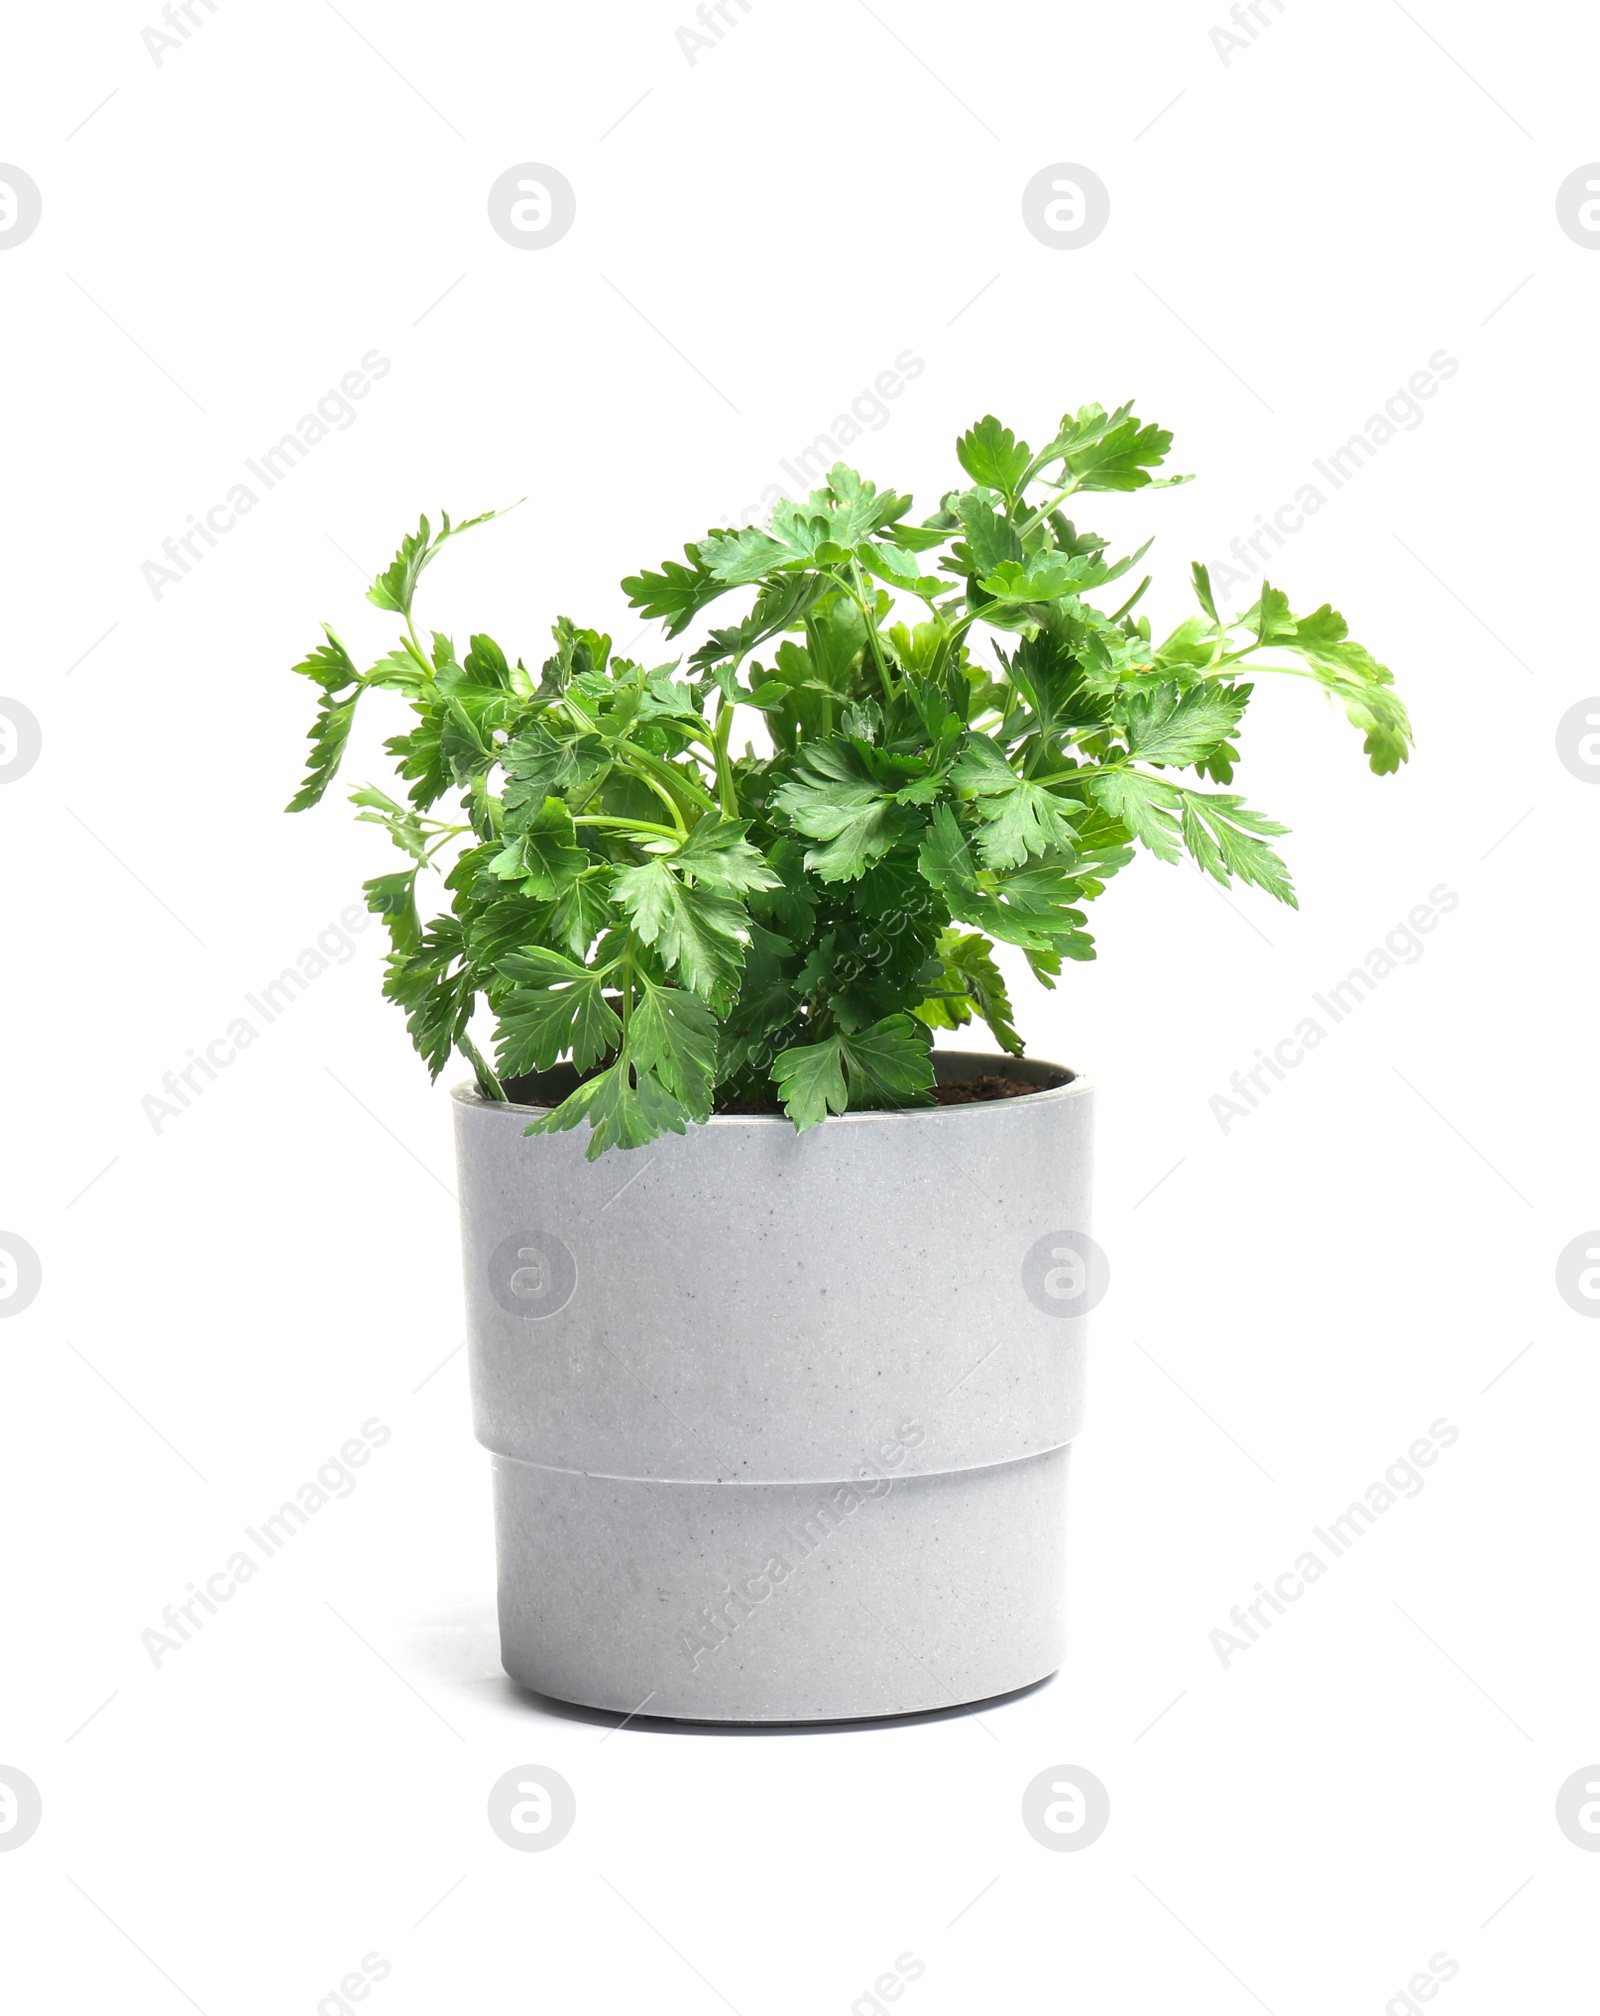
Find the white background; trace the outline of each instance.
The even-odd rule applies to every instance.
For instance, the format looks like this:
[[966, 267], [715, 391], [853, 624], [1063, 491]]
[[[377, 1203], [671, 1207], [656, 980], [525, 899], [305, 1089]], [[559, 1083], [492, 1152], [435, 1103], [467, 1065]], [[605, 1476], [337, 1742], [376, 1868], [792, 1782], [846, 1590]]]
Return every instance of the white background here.
[[[7, 636], [0, 690], [39, 717], [43, 757], [0, 793], [8, 981], [0, 1224], [43, 1256], [43, 1292], [0, 1328], [1, 1758], [41, 1787], [43, 1826], [0, 1864], [1, 1974], [19, 2009], [308, 2013], [370, 1952], [391, 1963], [365, 2007], [840, 2015], [905, 1951], [926, 1963], [903, 2007], [1376, 2014], [1438, 1953], [1458, 1962], [1439, 2009], [1589, 2008], [1599, 1862], [1556, 1828], [1557, 1786], [1600, 1756], [1594, 1556], [1598, 1330], [1555, 1292], [1556, 1254], [1600, 1219], [1593, 1158], [1594, 786], [1557, 762], [1556, 721], [1600, 687], [1587, 609], [1594, 535], [1596, 257], [1557, 228], [1556, 187], [1600, 151], [1592, 104], [1600, 29], [1582, 10], [1292, 0], [1224, 63], [1219, 2], [1060, 9], [757, 0], [691, 65], [673, 7], [197, 6], [187, 41], [153, 61], [134, 4], [16, 12], [0, 92], [0, 154], [39, 183], [43, 224], [0, 258]], [[1101, 1083], [1097, 1234], [1113, 1260], [1072, 1486], [1072, 1656], [1053, 1684], [980, 1714], [851, 1731], [729, 1736], [581, 1719], [515, 1695], [497, 1667], [487, 1463], [468, 1428], [447, 1108], [382, 1000], [377, 929], [159, 1133], [140, 1105], [391, 862], [339, 801], [290, 821], [312, 691], [288, 672], [327, 618], [374, 657], [391, 639], [361, 588], [418, 514], [528, 501], [429, 573], [422, 619], [538, 658], [558, 612], [636, 637], [616, 580], [734, 514], [907, 347], [927, 365], [852, 456], [933, 507], [961, 429], [989, 409], [1038, 442], [1067, 406], [1135, 397], [1202, 481], [1083, 514], [1121, 543], [1158, 531], [1157, 624], [1184, 613], [1189, 557], [1219, 557], [1443, 347], [1461, 369], [1274, 564], [1297, 608], [1331, 598], [1398, 678], [1419, 732], [1415, 761], [1382, 781], [1314, 689], [1282, 681], [1252, 708], [1240, 788], [1289, 823], [1299, 914], [1142, 858], [1098, 905], [1099, 963], [1018, 1004], [1030, 1046]], [[393, 1439], [195, 1641], [154, 1668], [139, 1636], [369, 1417]], [[1261, 1642], [1224, 1668], [1208, 1636], [1439, 1417], [1460, 1440]], [[374, 347], [393, 368], [331, 437], [159, 600], [140, 568]], [[1461, 898], [1425, 946], [1226, 1134], [1208, 1103], [1440, 882]], [[1082, 1764], [1110, 1788], [1112, 1824], [1084, 1853], [1047, 1854], [1020, 1824], [1021, 1788], [1054, 1763]], [[572, 1782], [579, 1821], [550, 1854], [511, 1854], [484, 1822], [488, 1785], [528, 1761]], [[489, 230], [488, 185], [523, 161], [556, 165], [577, 190], [577, 225], [559, 245], [524, 251]], [[1110, 227], [1082, 250], [1048, 248], [1023, 228], [1022, 185], [1056, 161], [1087, 163], [1111, 190]], [[382, 774], [376, 706], [346, 775]]]

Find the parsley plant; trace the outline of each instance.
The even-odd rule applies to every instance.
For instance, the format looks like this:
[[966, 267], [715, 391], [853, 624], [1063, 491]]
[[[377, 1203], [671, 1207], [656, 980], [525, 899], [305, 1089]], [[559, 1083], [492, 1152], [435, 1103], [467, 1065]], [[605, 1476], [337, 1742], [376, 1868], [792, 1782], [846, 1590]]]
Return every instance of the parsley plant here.
[[[367, 598], [405, 624], [395, 648], [363, 672], [334, 631], [296, 669], [322, 689], [306, 779], [289, 810], [316, 804], [338, 771], [357, 702], [370, 687], [397, 691], [415, 719], [386, 745], [408, 787], [405, 803], [370, 785], [351, 794], [361, 818], [387, 828], [406, 864], [364, 885], [392, 940], [385, 985], [434, 1077], [459, 1049], [486, 1097], [568, 1059], [578, 1085], [528, 1132], [590, 1126], [589, 1155], [636, 1146], [730, 1108], [782, 1107], [800, 1130], [847, 1109], [925, 1104], [932, 1099], [931, 1034], [982, 1018], [1003, 1050], [1022, 1051], [993, 941], [1019, 947], [1044, 986], [1094, 951], [1083, 908], [1140, 847], [1295, 902], [1288, 871], [1269, 842], [1285, 830], [1227, 788], [1254, 670], [1282, 671], [1319, 681], [1362, 733], [1372, 770], [1392, 773], [1409, 754], [1410, 724], [1390, 678], [1327, 605], [1299, 617], [1269, 584], [1242, 616], [1219, 613], [1204, 566], [1191, 568], [1198, 609], [1158, 644], [1138, 607], [1149, 575], [1109, 615], [1085, 598], [1132, 573], [1148, 546], [1117, 560], [1062, 512], [1074, 493], [1160, 488], [1170, 433], [1094, 404], [1069, 415], [1037, 453], [989, 416], [956, 443], [967, 482], [918, 523], [910, 500], [838, 464], [805, 503], [780, 502], [767, 529], [718, 530], [622, 584], [631, 604], [676, 639], [730, 594], [739, 611], [674, 662], [650, 667], [613, 655], [610, 638], [561, 618], [537, 676], [479, 635], [461, 659], [446, 635], [418, 636], [412, 607], [420, 576], [451, 538], [497, 514], [410, 534]], [[732, 747], [738, 709], [761, 716], [769, 753]], [[418, 880], [437, 869], [450, 907], [424, 922]], [[493, 1065], [468, 1033], [480, 1002], [494, 1018]], [[460, 818], [433, 816], [456, 793]]]

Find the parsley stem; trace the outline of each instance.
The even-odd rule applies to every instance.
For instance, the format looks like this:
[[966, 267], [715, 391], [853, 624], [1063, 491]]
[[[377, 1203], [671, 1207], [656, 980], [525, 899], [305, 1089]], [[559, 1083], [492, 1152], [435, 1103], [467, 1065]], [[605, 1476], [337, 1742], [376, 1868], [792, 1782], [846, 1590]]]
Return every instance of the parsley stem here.
[[1019, 537], [1024, 537], [1041, 523], [1059, 503], [1076, 491], [1082, 479], [1074, 477], [1037, 508], [1015, 528]]
[[[432, 865], [435, 857], [453, 839], [474, 830], [470, 825], [448, 825], [436, 828], [426, 839], [423, 853], [419, 860], [419, 866], [425, 864]], [[430, 825], [434, 822], [419, 822]]]
[[1126, 769], [1128, 763], [1124, 760], [1105, 764], [1085, 765], [1072, 769], [1053, 773], [1031, 780], [1042, 787], [1065, 781], [1081, 782], [1094, 777], [1114, 773]]
[[642, 770], [652, 774], [676, 793], [682, 793], [687, 800], [705, 810], [713, 811], [718, 809], [716, 802], [692, 779], [683, 772], [631, 742], [622, 745], [622, 751], [628, 759]]
[[877, 619], [876, 598], [870, 611], [865, 596], [865, 580], [859, 564], [852, 560], [851, 565], [854, 586], [850, 591], [866, 625], [868, 641], [882, 687], [886, 706], [893, 703], [894, 696], [893, 684], [883, 655]]
[[682, 838], [688, 832], [678, 800], [664, 784], [648, 772], [638, 773], [641, 780], [665, 806], [672, 818], [675, 832]]
[[959, 644], [964, 633], [981, 614], [980, 610], [966, 615], [952, 625], [940, 620], [943, 633], [939, 647], [939, 653], [931, 668], [931, 676], [938, 678], [943, 676], [953, 651]]
[[573, 821], [574, 826], [584, 826], [645, 833], [674, 840], [683, 840], [687, 829], [654, 823], [601, 815], [579, 815]]
[[718, 783], [719, 809], [723, 818], [732, 819], [737, 818], [738, 808], [737, 788], [727, 750], [734, 717], [734, 704], [726, 698], [719, 709], [714, 731], [713, 746], [715, 751]]
[[405, 616], [407, 632], [407, 641], [412, 654], [423, 671], [430, 679], [434, 677], [434, 669], [423, 649], [417, 635], [411, 614], [408, 608]]

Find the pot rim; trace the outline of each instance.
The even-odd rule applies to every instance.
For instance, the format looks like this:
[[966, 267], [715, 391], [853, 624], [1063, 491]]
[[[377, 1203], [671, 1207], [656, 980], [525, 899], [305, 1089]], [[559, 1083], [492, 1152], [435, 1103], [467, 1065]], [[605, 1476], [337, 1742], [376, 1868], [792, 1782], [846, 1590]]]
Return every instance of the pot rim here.
[[[843, 1123], [961, 1122], [986, 1113], [1027, 1110], [1040, 1101], [1056, 1101], [1086, 1095], [1095, 1089], [1091, 1076], [1045, 1058], [952, 1049], [934, 1050], [935, 1059], [999, 1068], [999, 1075], [1018, 1075], [1018, 1067], [1024, 1067], [1023, 1075], [1032, 1076], [1034, 1072], [1063, 1074], [1060, 1083], [1043, 1085], [1025, 1100], [996, 1099], [941, 1106], [862, 1110], [828, 1115], [823, 1125], [833, 1126]], [[485, 1098], [470, 1079], [451, 1087], [452, 1100], [482, 1110], [543, 1114], [554, 1110], [552, 1106], [514, 1100], [498, 1101]], [[741, 1126], [780, 1127], [793, 1132], [793, 1122], [782, 1112], [774, 1114], [715, 1114], [707, 1121], [696, 1125], [723, 1128]]]

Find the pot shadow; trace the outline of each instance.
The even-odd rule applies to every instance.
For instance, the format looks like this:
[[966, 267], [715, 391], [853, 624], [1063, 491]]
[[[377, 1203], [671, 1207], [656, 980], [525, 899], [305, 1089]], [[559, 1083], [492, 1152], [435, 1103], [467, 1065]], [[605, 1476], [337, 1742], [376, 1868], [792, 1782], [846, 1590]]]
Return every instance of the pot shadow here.
[[595, 1708], [539, 1693], [511, 1679], [500, 1665], [498, 1620], [493, 1602], [463, 1603], [451, 1613], [413, 1624], [410, 1636], [414, 1660], [439, 1680], [479, 1702], [498, 1703], [550, 1717], [616, 1731], [624, 1727], [648, 1733], [693, 1737], [724, 1736], [773, 1738], [799, 1734], [864, 1732], [974, 1717], [1021, 1700], [1050, 1686], [1058, 1676], [1053, 1673], [1020, 1688], [973, 1702], [875, 1716], [760, 1723], [664, 1717]]
[[696, 1737], [717, 1736], [772, 1738], [803, 1734], [864, 1732], [981, 1716], [984, 1712], [1020, 1700], [1051, 1685], [1057, 1676], [1052, 1674], [1017, 1689], [980, 1700], [937, 1708], [861, 1717], [759, 1723], [659, 1717], [637, 1712], [624, 1716], [539, 1694], [506, 1677], [506, 1697], [554, 1718], [606, 1727], [614, 1732], [624, 1727], [656, 1734]]

